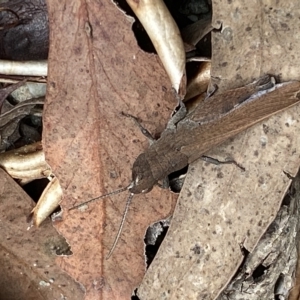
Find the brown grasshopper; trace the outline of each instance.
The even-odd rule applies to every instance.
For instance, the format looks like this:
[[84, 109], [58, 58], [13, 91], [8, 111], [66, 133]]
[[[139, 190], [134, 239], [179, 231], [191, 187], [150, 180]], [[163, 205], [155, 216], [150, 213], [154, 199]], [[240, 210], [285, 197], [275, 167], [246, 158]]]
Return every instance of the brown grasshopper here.
[[186, 113], [184, 104], [180, 101], [181, 105], [180, 109], [170, 121], [158, 140], [153, 141], [147, 150], [140, 154], [134, 162], [132, 170], [132, 181], [128, 186], [113, 192], [90, 200], [70, 208], [73, 209], [90, 202], [128, 190], [130, 192], [120, 226], [116, 237], [112, 247], [106, 258], [110, 257], [116, 245], [122, 230], [130, 203], [135, 194], [148, 193], [157, 184], [171, 173], [179, 170], [201, 157], [206, 152], [213, 147], [218, 145], [262, 120], [299, 102], [300, 98], [300, 82], [296, 81], [275, 84], [274, 78], [267, 75], [246, 86], [214, 95], [206, 99], [200, 104], [190, 113]]

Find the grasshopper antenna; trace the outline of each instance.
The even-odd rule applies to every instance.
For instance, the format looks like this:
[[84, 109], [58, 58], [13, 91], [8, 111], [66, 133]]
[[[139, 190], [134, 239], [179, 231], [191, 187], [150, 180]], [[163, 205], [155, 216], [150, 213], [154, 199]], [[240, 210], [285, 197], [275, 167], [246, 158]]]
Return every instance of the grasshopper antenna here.
[[118, 231], [118, 232], [108, 254], [107, 253], [106, 259], [108, 260], [112, 254], [117, 244], [123, 228], [127, 213], [131, 202], [134, 195], [135, 194], [131, 193], [130, 194], [126, 202], [126, 203], [122, 218]]
[[[116, 236], [112, 246], [111, 247], [108, 254], [107, 253], [106, 259], [109, 259], [113, 252], [117, 244], [122, 231], [129, 208], [131, 202], [134, 195], [135, 194], [131, 193], [130, 194], [126, 202], [125, 208], [123, 213], [121, 222]], [[81, 203], [70, 208], [69, 211], [87, 204], [98, 200], [112, 195], [118, 194], [127, 190], [134, 186], [134, 182], [133, 182], [128, 185], [128, 186], [100, 196], [91, 199], [87, 201]]]
[[114, 191], [97, 197], [91, 199], [87, 201], [81, 203], [70, 208], [69, 211], [80, 207], [87, 204], [98, 200], [112, 195], [118, 194], [129, 189], [132, 185], [131, 183], [129, 186]]

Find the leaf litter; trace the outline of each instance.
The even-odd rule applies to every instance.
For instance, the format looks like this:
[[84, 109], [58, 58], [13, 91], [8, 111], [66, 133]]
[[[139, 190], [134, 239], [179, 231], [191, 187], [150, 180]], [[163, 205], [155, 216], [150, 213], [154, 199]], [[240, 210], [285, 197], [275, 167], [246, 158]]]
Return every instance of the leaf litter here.
[[[174, 213], [170, 229], [158, 253], [150, 267], [138, 292], [139, 299], [156, 299], [162, 297], [166, 299], [182, 298], [199, 299], [216, 299], [237, 270], [243, 258], [242, 248], [252, 252], [258, 241], [275, 217], [291, 180], [285, 173], [295, 176], [300, 165], [298, 125], [299, 106], [295, 106], [261, 123], [206, 154], [221, 160], [233, 159], [246, 169], [244, 173], [233, 165], [212, 166], [200, 160], [190, 165], [188, 174]], [[286, 55], [290, 44], [290, 50], [299, 48], [297, 36], [298, 11], [294, 13], [294, 4], [284, 5], [272, 1], [259, 4], [255, 3], [229, 2], [223, 4], [213, 3], [214, 13], [213, 24], [221, 31], [215, 31], [212, 36], [213, 53], [211, 74], [213, 83], [217, 83], [220, 90], [241, 86], [265, 73], [279, 75], [280, 81], [299, 80], [296, 70], [300, 66], [298, 57]], [[261, 295], [253, 294], [254, 299], [261, 299]], [[221, 299], [229, 299], [227, 294]], [[283, 23], [285, 30], [280, 30]]]
[[[157, 220], [162, 219], [170, 214], [176, 197], [156, 188], [148, 195], [135, 197], [126, 222], [121, 239], [112, 259], [105, 262], [104, 258], [111, 244], [123, 211], [125, 201], [124, 194], [92, 205], [82, 214], [66, 211], [73, 205], [122, 186], [128, 185], [130, 178], [130, 168], [134, 159], [147, 145], [143, 137], [128, 119], [120, 117], [120, 111], [129, 112], [146, 121], [144, 125], [157, 135], [161, 132], [175, 105], [169, 82], [157, 57], [140, 51], [133, 37], [128, 20], [121, 12], [115, 10], [112, 3], [104, 3], [74, 4], [72, 8], [66, 6], [65, 14], [69, 17], [62, 20], [57, 12], [57, 7], [62, 7], [63, 3], [54, 2], [49, 5], [53, 32], [60, 32], [52, 40], [50, 50], [49, 83], [48, 88], [49, 92], [45, 112], [45, 132], [43, 141], [46, 146], [47, 159], [61, 183], [65, 197], [62, 206], [65, 218], [55, 226], [65, 236], [72, 246], [73, 256], [60, 260], [61, 266], [86, 288], [86, 297], [90, 299], [107, 298], [121, 299], [130, 297], [132, 290], [137, 286], [144, 274], [143, 239], [147, 226]], [[268, 72], [267, 68], [248, 67], [249, 70], [231, 84], [233, 71], [225, 68], [227, 60], [222, 69], [224, 73], [211, 74], [216, 78], [221, 90], [225, 88], [240, 86]], [[223, 41], [216, 33], [214, 53], [228, 57], [221, 48]], [[158, 255], [147, 276], [146, 282], [151, 290], [151, 270], [158, 271], [156, 261], [160, 260]], [[219, 59], [212, 65], [212, 69], [220, 73]], [[226, 39], [235, 25], [231, 25], [223, 34]], [[236, 55], [233, 62], [239, 63], [245, 57]], [[191, 248], [197, 255], [200, 245], [196, 244]], [[221, 280], [214, 282], [219, 289], [224, 285]], [[176, 272], [170, 263], [170, 268], [166, 268], [166, 272]], [[183, 292], [190, 287], [182, 281]], [[66, 26], [70, 29], [67, 34], [60, 29]], [[230, 17], [225, 13], [222, 22]], [[154, 291], [154, 298], [160, 292]], [[216, 20], [219, 29], [220, 20]], [[198, 223], [193, 218], [193, 224]]]

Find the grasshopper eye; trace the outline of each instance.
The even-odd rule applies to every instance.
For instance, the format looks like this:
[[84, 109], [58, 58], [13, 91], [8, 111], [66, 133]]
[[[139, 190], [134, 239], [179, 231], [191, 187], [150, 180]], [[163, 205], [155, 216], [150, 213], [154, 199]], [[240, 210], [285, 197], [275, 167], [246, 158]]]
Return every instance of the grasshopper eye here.
[[143, 176], [144, 178], [143, 174], [140, 174], [140, 173], [136, 175], [133, 180], [134, 185], [136, 186], [142, 183], [143, 181]]
[[152, 187], [144, 190], [142, 190], [143, 195], [144, 194], [150, 192], [152, 189]]
[[134, 180], [135, 184], [138, 184], [139, 180], [140, 182], [140, 178], [141, 177], [137, 176], [136, 177]]

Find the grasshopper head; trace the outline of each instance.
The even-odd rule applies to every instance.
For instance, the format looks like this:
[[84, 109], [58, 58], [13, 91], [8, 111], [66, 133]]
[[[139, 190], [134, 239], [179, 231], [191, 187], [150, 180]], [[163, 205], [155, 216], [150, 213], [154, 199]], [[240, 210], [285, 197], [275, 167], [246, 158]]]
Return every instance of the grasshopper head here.
[[143, 193], [147, 193], [152, 190], [152, 189], [155, 183], [156, 185], [156, 181], [153, 177], [150, 166], [148, 162], [144, 153], [141, 153], [137, 158], [133, 165], [132, 174], [132, 182], [128, 189], [131, 193], [136, 194]]

